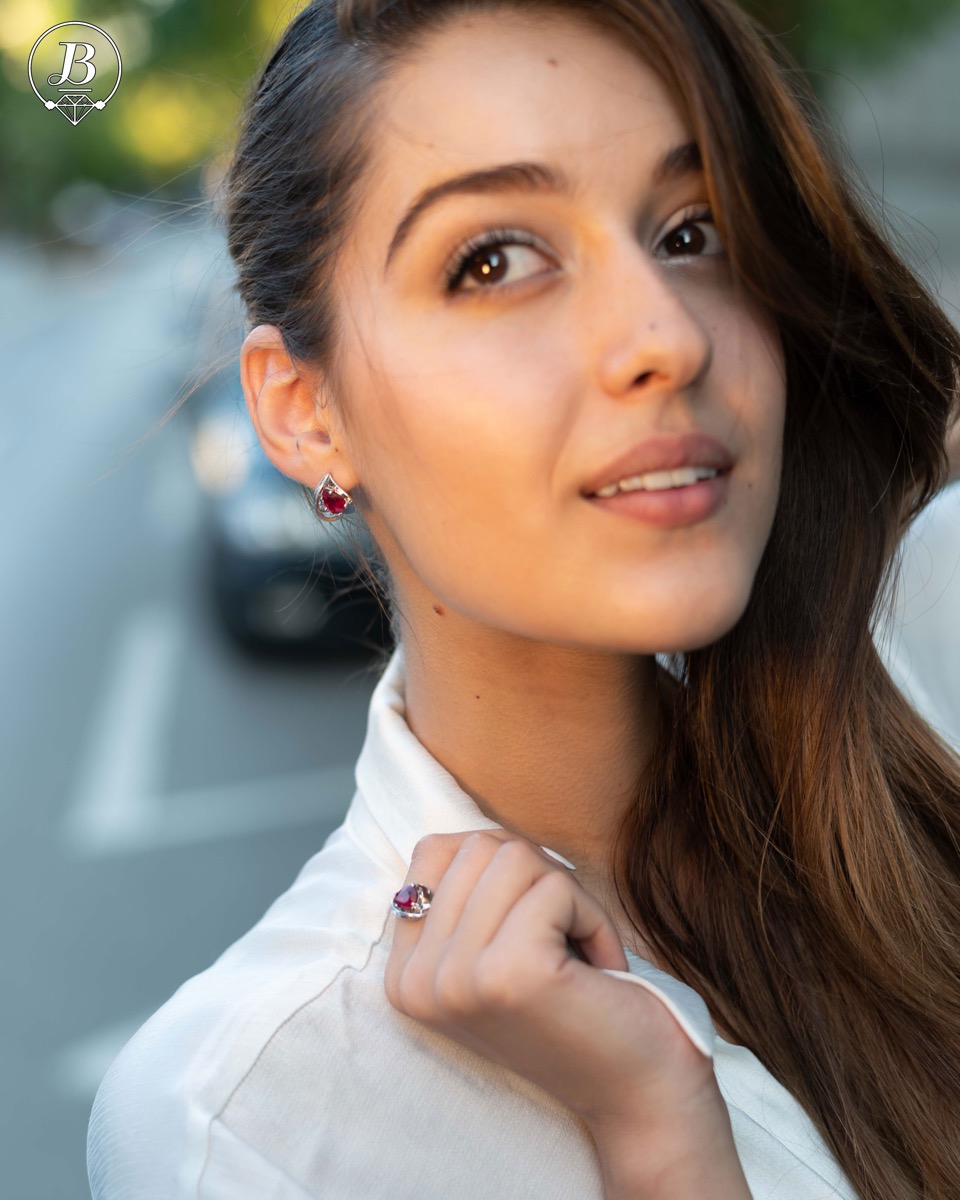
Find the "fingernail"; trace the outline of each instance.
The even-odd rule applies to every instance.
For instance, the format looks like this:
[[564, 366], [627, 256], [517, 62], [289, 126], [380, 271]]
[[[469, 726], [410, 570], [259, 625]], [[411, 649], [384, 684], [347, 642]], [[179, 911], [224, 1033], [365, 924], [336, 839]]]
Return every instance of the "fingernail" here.
[[544, 846], [538, 847], [551, 857], [569, 869], [575, 871], [576, 867], [568, 860], [556, 852]]

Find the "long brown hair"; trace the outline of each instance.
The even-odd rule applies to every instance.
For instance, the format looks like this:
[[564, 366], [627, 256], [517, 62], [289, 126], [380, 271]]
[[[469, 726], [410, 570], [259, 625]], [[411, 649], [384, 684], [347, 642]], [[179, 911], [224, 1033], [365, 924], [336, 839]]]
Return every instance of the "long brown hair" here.
[[610, 860], [621, 900], [667, 967], [702, 994], [718, 1019], [800, 1100], [864, 1200], [960, 1195], [960, 763], [894, 687], [875, 649], [873, 630], [904, 526], [945, 480], [945, 439], [956, 408], [960, 338], [925, 287], [879, 232], [868, 202], [847, 176], [827, 121], [795, 62], [728, 0], [329, 0], [312, 4], [291, 23], [252, 90], [224, 195], [229, 244], [250, 321], [277, 324], [292, 357], [335, 371], [338, 332], [331, 277], [366, 163], [378, 82], [429, 31], [464, 9], [546, 7], [582, 16], [636, 48], [668, 85], [701, 148], [711, 200], [736, 280], [777, 321], [787, 364], [787, 405], [782, 490], [774, 526], [745, 615], [718, 643], [685, 656], [650, 773], [626, 814]]

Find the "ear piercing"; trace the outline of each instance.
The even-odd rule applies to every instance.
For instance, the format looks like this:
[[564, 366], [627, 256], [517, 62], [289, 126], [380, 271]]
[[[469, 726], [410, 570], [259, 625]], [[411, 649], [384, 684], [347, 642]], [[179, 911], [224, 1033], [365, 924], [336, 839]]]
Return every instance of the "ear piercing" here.
[[322, 519], [328, 521], [333, 521], [337, 520], [350, 510], [353, 503], [351, 496], [337, 485], [328, 472], [314, 490], [313, 497], [314, 506], [318, 516]]

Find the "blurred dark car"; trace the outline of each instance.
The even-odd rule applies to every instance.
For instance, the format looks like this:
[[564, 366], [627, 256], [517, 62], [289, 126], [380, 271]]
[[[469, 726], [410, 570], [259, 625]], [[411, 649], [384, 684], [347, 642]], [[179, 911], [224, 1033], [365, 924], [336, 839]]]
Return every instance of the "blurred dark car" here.
[[209, 595], [227, 633], [244, 648], [328, 652], [389, 648], [393, 643], [379, 588], [371, 586], [361, 568], [361, 551], [372, 557], [376, 550], [356, 512], [336, 522], [324, 522], [315, 515], [303, 487], [279, 473], [264, 454], [249, 418], [237, 369], [215, 376], [191, 397], [188, 408], [194, 415], [189, 449], [193, 472], [203, 495], [204, 557]]

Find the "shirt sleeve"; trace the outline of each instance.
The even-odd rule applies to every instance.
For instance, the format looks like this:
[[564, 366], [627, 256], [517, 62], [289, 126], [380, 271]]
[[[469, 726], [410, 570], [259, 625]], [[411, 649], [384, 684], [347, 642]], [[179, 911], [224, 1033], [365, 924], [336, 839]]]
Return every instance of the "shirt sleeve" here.
[[881, 620], [876, 633], [876, 644], [893, 678], [916, 709], [954, 748], [960, 750], [960, 483], [943, 490], [906, 532], [900, 547], [900, 567], [888, 608]]

